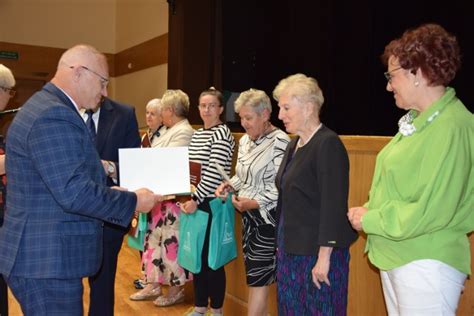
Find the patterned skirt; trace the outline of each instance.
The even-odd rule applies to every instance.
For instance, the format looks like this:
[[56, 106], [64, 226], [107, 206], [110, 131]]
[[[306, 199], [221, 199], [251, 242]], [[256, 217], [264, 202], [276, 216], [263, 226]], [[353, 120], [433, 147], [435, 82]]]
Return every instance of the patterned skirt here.
[[332, 315], [346, 315], [349, 266], [349, 259], [350, 257], [348, 248], [334, 248], [331, 255], [330, 262], [330, 269], [328, 275], [331, 286], [322, 283], [320, 290], [316, 287], [312, 280], [312, 270], [317, 260], [317, 256], [297, 255], [290, 254], [285, 252], [283, 246], [283, 240], [282, 219], [279, 224], [278, 239], [277, 264], [277, 277], [278, 315], [319, 315], [323, 316]]
[[276, 251], [275, 228], [272, 224], [257, 224], [251, 217], [247, 215], [248, 211], [242, 214], [242, 240], [243, 254], [246, 272], [247, 282], [248, 286], [260, 287], [269, 285], [275, 282], [276, 274]]
[[173, 286], [180, 286], [189, 280], [183, 268], [178, 265], [177, 257], [179, 242], [179, 219], [180, 209], [176, 204], [176, 200], [169, 200], [157, 204], [149, 214], [148, 221], [148, 228], [145, 237], [145, 241], [144, 250], [142, 256], [142, 268], [145, 274], [147, 283], [158, 283]]

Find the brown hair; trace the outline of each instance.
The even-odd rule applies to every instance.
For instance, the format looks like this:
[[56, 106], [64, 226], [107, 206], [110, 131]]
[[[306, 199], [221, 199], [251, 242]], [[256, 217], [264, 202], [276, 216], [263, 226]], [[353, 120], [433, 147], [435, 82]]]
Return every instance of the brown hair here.
[[199, 99], [200, 100], [202, 96], [209, 95], [216, 97], [218, 99], [219, 105], [219, 106], [223, 106], [224, 100], [222, 93], [218, 90], [213, 87], [208, 88], [210, 89], [205, 90], [200, 94]]
[[385, 48], [383, 55], [381, 57], [383, 63], [387, 65], [390, 57], [393, 56], [397, 58], [401, 67], [405, 69], [409, 69], [414, 73], [419, 67], [431, 86], [441, 85], [446, 86], [453, 80], [461, 64], [461, 59], [459, 46], [456, 37], [447, 32], [444, 28], [437, 24], [425, 24], [416, 28], [405, 31], [402, 37], [391, 41]]

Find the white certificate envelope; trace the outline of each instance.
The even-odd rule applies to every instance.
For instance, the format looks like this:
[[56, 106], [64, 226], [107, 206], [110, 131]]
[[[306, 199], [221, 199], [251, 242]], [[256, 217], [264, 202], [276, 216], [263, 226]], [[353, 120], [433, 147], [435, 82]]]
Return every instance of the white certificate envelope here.
[[133, 148], [119, 149], [119, 158], [120, 186], [126, 188], [131, 191], [141, 188], [147, 188], [158, 194], [164, 195], [173, 194], [189, 194], [190, 190], [190, 176], [188, 152], [188, 147], [165, 147], [163, 148]]

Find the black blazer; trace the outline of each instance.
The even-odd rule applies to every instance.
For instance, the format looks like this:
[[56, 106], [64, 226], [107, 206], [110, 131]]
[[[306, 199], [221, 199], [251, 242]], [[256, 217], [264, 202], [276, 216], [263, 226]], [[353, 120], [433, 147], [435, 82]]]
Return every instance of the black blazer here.
[[352, 228], [346, 216], [348, 208], [347, 204], [349, 181], [349, 162], [347, 153], [338, 135], [324, 125], [306, 145], [302, 147], [293, 155], [297, 142], [299, 138], [293, 139], [288, 146], [275, 181], [279, 191], [279, 198], [277, 206], [277, 221], [281, 220], [280, 216], [283, 216], [284, 252], [300, 255], [317, 255], [320, 246], [337, 247], [347, 247], [357, 238], [357, 234]]

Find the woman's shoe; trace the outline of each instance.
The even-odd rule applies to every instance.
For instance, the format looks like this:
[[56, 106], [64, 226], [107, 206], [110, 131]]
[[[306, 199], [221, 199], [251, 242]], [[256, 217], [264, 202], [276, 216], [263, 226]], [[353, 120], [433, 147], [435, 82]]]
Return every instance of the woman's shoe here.
[[146, 284], [144, 280], [140, 279], [135, 279], [133, 283], [135, 288], [137, 289], [141, 289], [145, 288]]
[[195, 311], [195, 307], [193, 307], [189, 308], [185, 313], [184, 316], [203, 316], [207, 313], [200, 313]]
[[162, 295], [161, 286], [160, 288], [159, 286], [152, 289], [151, 290], [145, 287], [145, 288], [133, 294], [129, 297], [131, 301], [136, 301], [151, 300], [161, 296]]
[[183, 302], [185, 297], [184, 293], [184, 289], [182, 289], [173, 295], [167, 295], [159, 296], [154, 302], [155, 305], [161, 307], [171, 306], [172, 305]]

